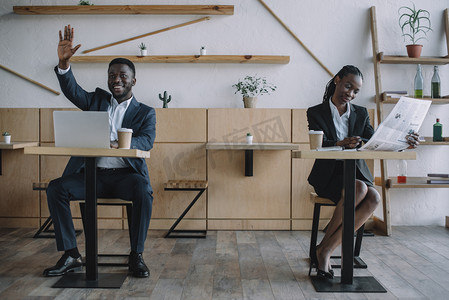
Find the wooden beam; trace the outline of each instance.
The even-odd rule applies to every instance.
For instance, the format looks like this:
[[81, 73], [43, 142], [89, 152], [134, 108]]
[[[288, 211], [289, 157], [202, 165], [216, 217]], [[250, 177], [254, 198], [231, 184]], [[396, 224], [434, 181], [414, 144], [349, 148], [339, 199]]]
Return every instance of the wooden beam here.
[[11, 69], [7, 68], [7, 67], [0, 64], [0, 68], [1, 68], [15, 75], [32, 83], [53, 93], [57, 95], [60, 95], [60, 93], [38, 82], [23, 75], [18, 73]]
[[102, 49], [116, 45], [123, 43], [141, 38], [148, 36], [154, 35], [159, 33], [171, 30], [185, 26], [208, 20], [210, 20], [210, 17], [204, 17], [199, 19], [172, 26], [158, 30], [144, 34], [130, 38], [112, 43], [101, 46], [83, 51], [82, 53], [87, 53]]
[[59, 5], [57, 6], [13, 6], [13, 10], [16, 14], [31, 15], [56, 15], [79, 14], [146, 14], [159, 15], [163, 14], [178, 15], [234, 15], [234, 5], [94, 5], [90, 6], [68, 5], [69, 6]]
[[[170, 56], [120, 56], [128, 59], [136, 63], [237, 63], [260, 64], [289, 64], [290, 56], [280, 56], [258, 55], [202, 55], [204, 56], [196, 55], [174, 55]], [[109, 62], [120, 55], [106, 55], [104, 56], [75, 56], [71, 58], [71, 63], [102, 63]]]
[[273, 16], [293, 37], [312, 57], [331, 77], [334, 77], [334, 74], [316, 57], [312, 52], [291, 30], [271, 9], [265, 4], [263, 0], [259, 0], [259, 1]]

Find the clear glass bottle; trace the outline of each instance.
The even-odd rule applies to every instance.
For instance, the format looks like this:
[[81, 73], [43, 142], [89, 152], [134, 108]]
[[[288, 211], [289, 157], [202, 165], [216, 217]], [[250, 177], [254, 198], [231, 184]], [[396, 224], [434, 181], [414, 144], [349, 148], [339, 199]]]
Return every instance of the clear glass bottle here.
[[431, 80], [431, 98], [441, 98], [441, 84], [439, 75], [438, 70], [438, 66], [434, 66], [434, 73]]
[[417, 66], [417, 72], [415, 76], [414, 83], [414, 98], [423, 98], [423, 80], [421, 66], [419, 63]]
[[436, 122], [433, 126], [433, 141], [443, 141], [442, 134], [442, 124], [438, 122], [441, 120], [438, 118], [437, 117]]
[[398, 170], [397, 183], [406, 183], [407, 179], [407, 161], [405, 160], [399, 160], [398, 163]]

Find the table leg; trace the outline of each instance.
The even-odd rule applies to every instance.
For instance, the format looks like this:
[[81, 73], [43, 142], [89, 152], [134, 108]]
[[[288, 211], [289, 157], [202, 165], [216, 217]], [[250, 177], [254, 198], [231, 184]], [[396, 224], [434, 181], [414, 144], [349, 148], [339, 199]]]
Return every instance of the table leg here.
[[245, 150], [245, 176], [253, 176], [253, 150]]
[[355, 175], [356, 169], [355, 164], [355, 160], [351, 160], [347, 159], [344, 164], [344, 203], [343, 208], [342, 231], [343, 231], [341, 257], [342, 255], [341, 282], [343, 284], [353, 284], [353, 268], [354, 246], [354, 233], [355, 211], [355, 181], [356, 177]]
[[342, 225], [342, 249], [341, 278], [336, 277], [332, 280], [315, 277], [312, 278], [312, 282], [317, 292], [349, 292], [364, 293], [368, 292], [383, 293], [387, 292], [377, 280], [373, 276], [354, 277], [353, 274], [354, 249], [355, 197], [356, 169], [356, 160], [347, 158], [344, 162], [344, 201]]
[[86, 263], [86, 273], [67, 273], [57, 282], [52, 286], [56, 288], [120, 288], [128, 274], [124, 273], [98, 274], [98, 250], [97, 227], [97, 207], [96, 184], [96, 157], [85, 157], [85, 210], [85, 222], [86, 226], [85, 231]]
[[96, 185], [96, 157], [85, 157], [85, 195], [86, 205], [85, 217], [86, 228], [85, 232], [86, 258], [86, 280], [98, 280], [98, 251], [97, 228], [97, 208]]
[[2, 149], [0, 149], [0, 175], [2, 175]]

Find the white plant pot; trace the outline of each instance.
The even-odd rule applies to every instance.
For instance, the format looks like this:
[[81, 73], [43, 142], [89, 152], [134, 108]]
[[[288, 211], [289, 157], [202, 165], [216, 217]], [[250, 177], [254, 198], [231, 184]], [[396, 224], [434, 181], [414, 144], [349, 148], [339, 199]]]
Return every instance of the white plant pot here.
[[253, 136], [246, 136], [247, 145], [248, 144], [252, 144], [253, 142]]
[[200, 49], [200, 55], [206, 55], [207, 51], [206, 53], [206, 49]]
[[147, 54], [147, 49], [143, 49], [145, 50], [140, 50], [141, 54], [141, 56], [146, 56]]
[[10, 144], [11, 142], [11, 136], [10, 135], [8, 136], [2, 136], [4, 137], [4, 141], [5, 143]]

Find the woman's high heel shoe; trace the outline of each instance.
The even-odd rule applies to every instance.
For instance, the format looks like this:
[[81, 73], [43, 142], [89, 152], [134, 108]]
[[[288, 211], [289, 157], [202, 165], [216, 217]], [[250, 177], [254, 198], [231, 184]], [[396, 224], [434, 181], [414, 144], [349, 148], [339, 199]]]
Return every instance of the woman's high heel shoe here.
[[333, 279], [334, 277], [334, 273], [332, 269], [327, 272], [324, 271], [319, 269], [318, 261], [315, 253], [310, 259], [310, 263], [308, 276], [310, 276], [312, 270], [314, 267], [317, 271], [317, 277], [329, 279]]

